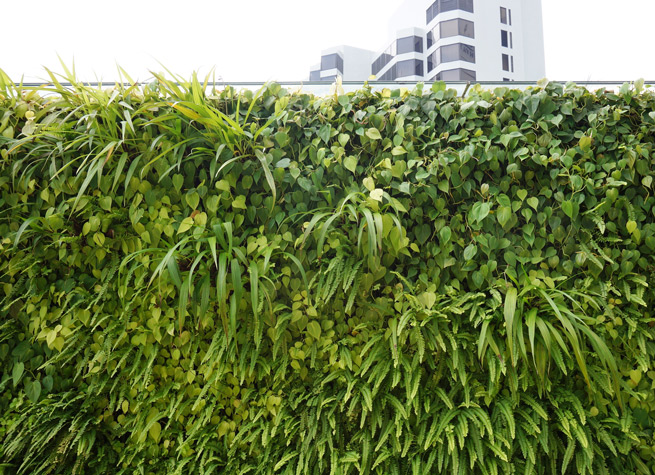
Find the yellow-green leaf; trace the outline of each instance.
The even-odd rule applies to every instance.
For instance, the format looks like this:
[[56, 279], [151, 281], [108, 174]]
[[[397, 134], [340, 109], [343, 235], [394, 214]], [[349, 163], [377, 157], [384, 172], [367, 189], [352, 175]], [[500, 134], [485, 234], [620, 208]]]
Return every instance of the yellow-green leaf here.
[[180, 224], [177, 234], [180, 234], [185, 232], [189, 230], [193, 225], [193, 219], [190, 217], [188, 217], [183, 219], [183, 220]]
[[310, 336], [316, 340], [320, 339], [321, 333], [321, 329], [320, 325], [317, 321], [313, 320], [307, 324], [307, 330]]
[[626, 227], [627, 231], [631, 234], [637, 229], [637, 224], [635, 221], [631, 220], [626, 223]]
[[383, 194], [383, 190], [378, 188], [375, 189], [371, 191], [370, 192], [370, 197], [375, 200], [378, 201], [382, 201]]
[[150, 437], [156, 442], [158, 443], [160, 438], [161, 430], [161, 425], [159, 422], [155, 422], [150, 426], [149, 433]]
[[381, 135], [379, 131], [375, 128], [368, 128], [366, 131], [366, 136], [373, 140], [381, 140]]
[[243, 209], [247, 209], [246, 204], [245, 200], [246, 200], [244, 195], [240, 195], [236, 197], [232, 203], [233, 208]]

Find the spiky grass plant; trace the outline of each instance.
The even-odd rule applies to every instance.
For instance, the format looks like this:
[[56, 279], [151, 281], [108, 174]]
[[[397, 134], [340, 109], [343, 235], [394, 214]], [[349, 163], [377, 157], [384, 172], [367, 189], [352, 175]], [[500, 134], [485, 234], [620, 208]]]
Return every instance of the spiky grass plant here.
[[255, 92], [213, 87], [210, 81], [155, 74], [153, 83], [137, 85], [122, 71], [126, 83], [110, 88], [84, 86], [66, 67], [64, 78], [49, 71], [51, 84], [36, 89], [15, 85], [0, 71], [0, 363], [0, 469], [8, 473], [254, 473], [258, 474], [439, 473], [650, 473], [653, 467], [653, 382], [652, 253], [655, 248], [652, 206], [653, 97], [628, 86], [617, 94], [589, 92], [571, 85], [544, 84], [526, 91], [473, 89], [464, 99], [438, 82], [429, 90], [339, 92], [319, 98], [268, 84]]

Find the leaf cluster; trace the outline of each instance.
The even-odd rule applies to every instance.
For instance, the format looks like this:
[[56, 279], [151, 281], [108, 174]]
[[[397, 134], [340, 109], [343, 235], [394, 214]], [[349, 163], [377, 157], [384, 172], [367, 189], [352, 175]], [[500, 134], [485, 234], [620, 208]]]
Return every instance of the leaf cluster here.
[[655, 320], [650, 312], [654, 304], [655, 198], [652, 194], [655, 136], [655, 95], [637, 83], [614, 91], [589, 91], [572, 84], [545, 83], [525, 90], [471, 88], [463, 99], [440, 83], [408, 90], [362, 90], [317, 97], [270, 83], [255, 92], [210, 86], [209, 81], [157, 75], [152, 83], [101, 88], [82, 85], [66, 70], [67, 88], [53, 72], [50, 85], [37, 88], [14, 86], [0, 70], [0, 460], [8, 473], [493, 473], [651, 473], [655, 466]]

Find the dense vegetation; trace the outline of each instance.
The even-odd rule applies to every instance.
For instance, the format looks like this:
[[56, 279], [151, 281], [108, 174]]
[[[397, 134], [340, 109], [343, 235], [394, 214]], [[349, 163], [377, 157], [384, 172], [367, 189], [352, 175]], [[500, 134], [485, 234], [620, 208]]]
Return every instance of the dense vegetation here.
[[63, 85], [51, 74], [52, 85], [34, 89], [16, 87], [0, 74], [0, 473], [72, 473], [320, 473], [651, 473], [655, 466], [654, 261], [655, 95], [636, 84], [594, 93], [571, 84], [544, 84], [525, 90], [471, 88], [463, 99], [440, 83], [411, 90], [361, 90], [315, 97], [268, 84], [257, 92], [213, 88], [198, 81], [170, 80], [158, 74], [152, 84], [103, 88]]

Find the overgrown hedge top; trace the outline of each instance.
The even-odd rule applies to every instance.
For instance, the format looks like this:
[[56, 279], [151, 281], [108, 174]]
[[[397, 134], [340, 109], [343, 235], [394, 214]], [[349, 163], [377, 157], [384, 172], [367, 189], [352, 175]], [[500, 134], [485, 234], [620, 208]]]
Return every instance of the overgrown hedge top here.
[[0, 449], [14, 469], [33, 474], [57, 462], [62, 470], [101, 473], [116, 465], [131, 474], [136, 466], [153, 473], [213, 470], [304, 473], [403, 472], [428, 473], [429, 467], [451, 472], [631, 470], [646, 473], [653, 467], [655, 397], [653, 293], [655, 96], [637, 85], [593, 93], [575, 85], [545, 84], [525, 90], [472, 88], [464, 99], [441, 83], [410, 90], [360, 91], [317, 98], [269, 84], [258, 91], [212, 90], [197, 81], [175, 83], [160, 76], [150, 85], [112, 88], [61, 87], [53, 75], [53, 87], [27, 91], [0, 82], [0, 254], [1, 312]]

